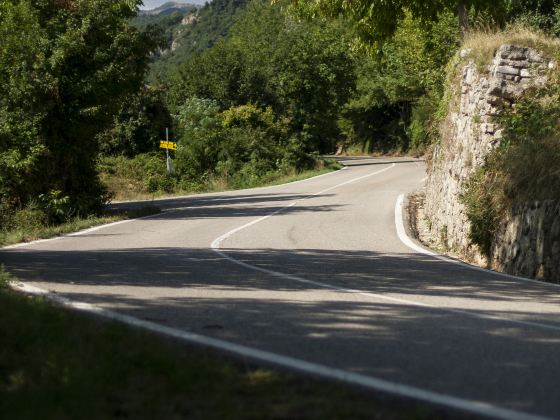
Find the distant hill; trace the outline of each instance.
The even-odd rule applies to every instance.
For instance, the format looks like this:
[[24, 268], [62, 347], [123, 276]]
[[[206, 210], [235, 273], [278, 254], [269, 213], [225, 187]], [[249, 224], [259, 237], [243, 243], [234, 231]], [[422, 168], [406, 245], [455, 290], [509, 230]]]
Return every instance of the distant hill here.
[[161, 16], [170, 15], [175, 12], [184, 13], [188, 13], [195, 9], [199, 7], [195, 4], [186, 3], [178, 2], [168, 2], [156, 8], [149, 10], [142, 10], [139, 12], [139, 16]]
[[[219, 38], [227, 36], [231, 27], [245, 8], [249, 0], [213, 0], [212, 2], [208, 2], [202, 7], [190, 4], [189, 7], [179, 11], [175, 10], [170, 12], [161, 11], [156, 14], [138, 16], [133, 22], [136, 26], [141, 27], [151, 23], [161, 26], [166, 32], [168, 43], [166, 49], [156, 56], [147, 79], [151, 82], [161, 81], [165, 79], [171, 67], [179, 66], [187, 61], [195, 54], [212, 47]], [[174, 8], [173, 3], [167, 3], [152, 11], [161, 10], [170, 10]]]

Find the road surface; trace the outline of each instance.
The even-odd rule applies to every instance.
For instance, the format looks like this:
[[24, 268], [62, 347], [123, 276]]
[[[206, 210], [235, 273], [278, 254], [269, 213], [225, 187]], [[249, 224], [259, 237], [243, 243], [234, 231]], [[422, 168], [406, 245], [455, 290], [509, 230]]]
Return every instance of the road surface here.
[[348, 382], [365, 377], [373, 388], [463, 409], [475, 414], [505, 418], [560, 417], [560, 287], [486, 272], [420, 253], [404, 244], [395, 213], [399, 196], [421, 188], [425, 173], [424, 163], [402, 159], [367, 159], [347, 159], [347, 169], [301, 182], [266, 188], [202, 195], [157, 202], [166, 212], [149, 218], [119, 223], [81, 234], [0, 251], [0, 261], [23, 282], [75, 301], [85, 302], [166, 328], [262, 351], [286, 365], [309, 362], [314, 369], [348, 374]]

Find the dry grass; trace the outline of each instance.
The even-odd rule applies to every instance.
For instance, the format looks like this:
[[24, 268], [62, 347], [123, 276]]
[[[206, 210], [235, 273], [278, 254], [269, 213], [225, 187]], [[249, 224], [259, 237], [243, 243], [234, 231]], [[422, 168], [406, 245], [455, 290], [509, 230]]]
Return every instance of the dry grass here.
[[102, 182], [113, 195], [113, 199], [119, 201], [133, 199], [145, 199], [152, 198], [156, 195], [147, 191], [144, 183], [140, 180], [129, 178], [112, 176], [112, 175], [105, 173], [101, 173], [100, 178]]
[[464, 41], [462, 48], [472, 50], [466, 58], [474, 59], [480, 71], [490, 64], [497, 49], [501, 46], [505, 44], [515, 45], [534, 48], [541, 51], [551, 58], [556, 59], [560, 58], [560, 39], [552, 37], [520, 25], [512, 25], [504, 30], [499, 30], [487, 28], [474, 31], [468, 34]]

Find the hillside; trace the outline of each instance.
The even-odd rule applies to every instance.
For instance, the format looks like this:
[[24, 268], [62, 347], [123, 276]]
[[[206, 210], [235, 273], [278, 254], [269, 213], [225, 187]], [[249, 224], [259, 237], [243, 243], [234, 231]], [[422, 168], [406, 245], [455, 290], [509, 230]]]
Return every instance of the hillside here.
[[215, 0], [200, 8], [194, 5], [168, 13], [173, 7], [169, 7], [158, 14], [142, 15], [134, 19], [134, 25], [138, 27], [145, 27], [149, 24], [159, 25], [164, 30], [167, 42], [166, 47], [160, 54], [156, 56], [147, 79], [152, 83], [166, 80], [171, 67], [187, 62], [193, 55], [212, 47], [218, 39], [227, 35], [231, 27], [237, 19], [247, 3], [247, 0]]

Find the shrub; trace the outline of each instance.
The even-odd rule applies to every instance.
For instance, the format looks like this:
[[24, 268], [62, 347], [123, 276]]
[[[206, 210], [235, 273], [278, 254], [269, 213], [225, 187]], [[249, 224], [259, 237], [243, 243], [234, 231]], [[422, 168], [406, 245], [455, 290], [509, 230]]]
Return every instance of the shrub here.
[[498, 182], [502, 178], [496, 178], [492, 179], [492, 175], [487, 166], [483, 166], [476, 171], [465, 186], [463, 192], [460, 197], [466, 208], [466, 214], [471, 224], [469, 238], [474, 244], [478, 245], [483, 254], [489, 256], [494, 235], [497, 231], [500, 218], [504, 211], [504, 201], [503, 192]]
[[101, 174], [101, 178], [115, 198], [120, 199], [124, 199], [153, 193], [162, 192], [170, 193], [176, 189], [180, 181], [177, 176], [167, 175], [166, 158], [164, 152], [151, 152], [153, 153], [140, 154], [131, 159], [124, 156], [103, 157], [98, 164], [98, 169]]
[[12, 222], [10, 227], [14, 230], [19, 230], [30, 231], [37, 230], [44, 226], [47, 222], [48, 218], [44, 211], [38, 207], [35, 203], [31, 203], [25, 208], [15, 212]]
[[300, 159], [292, 159], [290, 142], [285, 143], [289, 129], [288, 120], [276, 118], [271, 108], [261, 109], [252, 104], [231, 107], [220, 113], [216, 101], [194, 97], [187, 100], [176, 117], [181, 131], [177, 156], [177, 164], [178, 174], [183, 180], [205, 182], [238, 188], [256, 185], [261, 178], [272, 172], [285, 170], [291, 164], [296, 166], [302, 163]]

